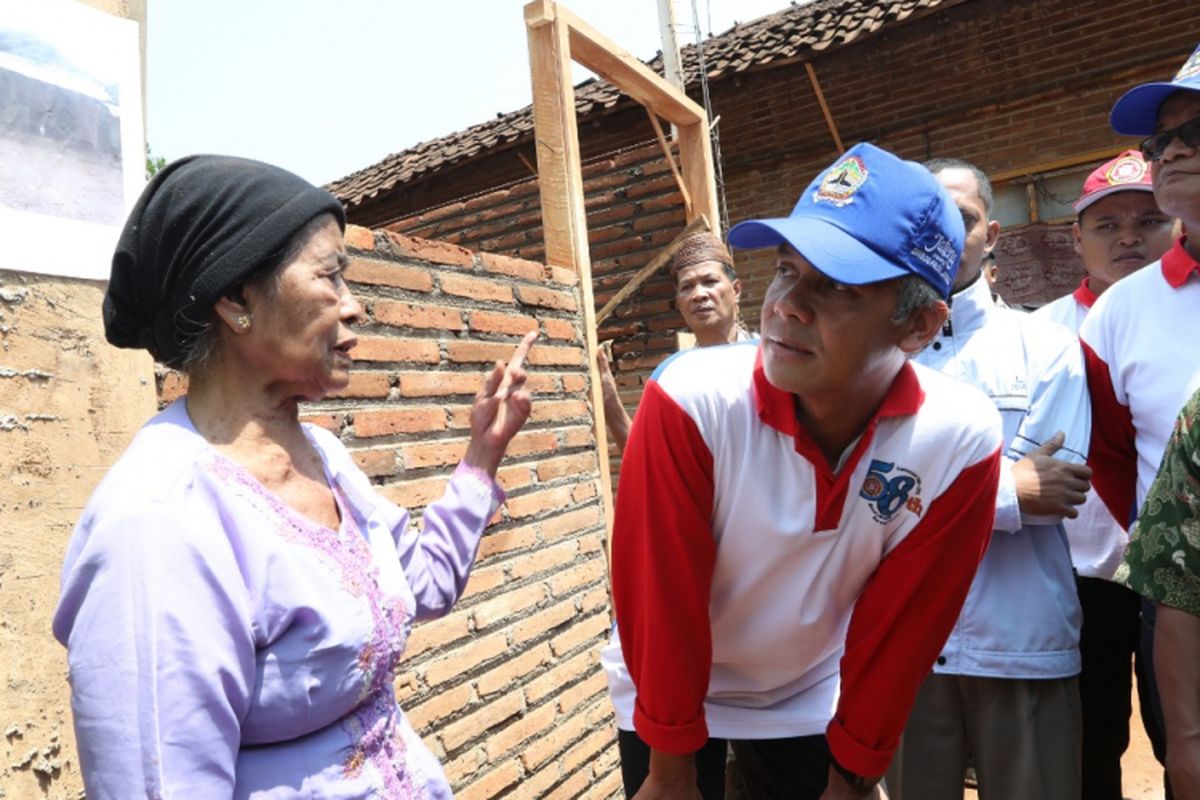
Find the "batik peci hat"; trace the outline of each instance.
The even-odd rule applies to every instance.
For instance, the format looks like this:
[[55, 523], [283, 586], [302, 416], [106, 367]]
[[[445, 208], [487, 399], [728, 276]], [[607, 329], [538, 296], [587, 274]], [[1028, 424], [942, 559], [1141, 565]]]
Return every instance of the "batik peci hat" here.
[[1135, 191], [1154, 192], [1149, 167], [1139, 150], [1127, 150], [1111, 160], [1096, 168], [1085, 180], [1080, 197], [1072, 206], [1077, 215], [1102, 198], [1114, 193], [1124, 191]]
[[731, 228], [727, 239], [734, 248], [751, 249], [789, 244], [823, 273], [841, 283], [855, 285], [868, 284], [912, 274], [921, 275], [945, 297], [949, 297], [962, 252], [965, 234], [961, 214], [938, 180], [921, 164], [903, 160], [873, 145], [860, 142], [814, 179], [802, 194], [789, 217], [744, 221]]
[[1200, 46], [1197, 47], [1171, 81], [1141, 84], [1126, 92], [1115, 104], [1110, 115], [1110, 122], [1114, 131], [1122, 135], [1147, 136], [1155, 132], [1159, 107], [1170, 94], [1180, 90], [1200, 92]]

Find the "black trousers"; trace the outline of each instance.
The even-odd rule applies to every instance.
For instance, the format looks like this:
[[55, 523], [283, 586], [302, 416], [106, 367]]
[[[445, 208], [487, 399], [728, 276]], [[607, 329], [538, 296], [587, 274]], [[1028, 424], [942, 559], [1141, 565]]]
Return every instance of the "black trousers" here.
[[[746, 800], [818, 800], [825, 789], [831, 757], [824, 735], [763, 740], [737, 740], [711, 739], [696, 755], [698, 788], [704, 800], [725, 800], [725, 769], [728, 747], [732, 748], [737, 764], [738, 786], [733, 787], [735, 795]], [[649, 773], [650, 748], [633, 732], [618, 730], [622, 776], [627, 797], [633, 797]]]
[[1132, 675], [1136, 672], [1143, 724], [1159, 761], [1163, 759], [1161, 720], [1153, 678], [1149, 650], [1153, 628], [1152, 622], [1143, 630], [1141, 597], [1128, 588], [1104, 579], [1077, 577], [1077, 590], [1083, 612], [1083, 621], [1080, 644], [1082, 667], [1079, 683], [1083, 725], [1082, 748], [1082, 800], [1122, 800], [1120, 760], [1129, 745], [1130, 733]]

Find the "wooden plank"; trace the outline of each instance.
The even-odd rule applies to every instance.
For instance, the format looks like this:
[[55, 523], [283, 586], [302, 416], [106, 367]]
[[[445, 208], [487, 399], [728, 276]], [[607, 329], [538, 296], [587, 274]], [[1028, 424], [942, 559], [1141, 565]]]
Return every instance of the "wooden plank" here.
[[713, 229], [719, 231], [720, 214], [716, 191], [715, 171], [710, 136], [706, 117], [700, 121], [690, 125], [679, 125], [678, 130], [678, 140], [681, 168], [692, 204], [686, 213], [689, 222], [704, 216], [713, 223]]
[[656, 114], [647, 107], [648, 115], [665, 158], [669, 165], [678, 187], [682, 195], [687, 219], [692, 219], [692, 203], [688, 189], [682, 177], [674, 156], [665, 136]]
[[1051, 161], [992, 173], [987, 176], [994, 186], [1014, 179], [1067, 168], [1084, 165], [1093, 162], [1103, 162], [1114, 157], [1130, 147], [1125, 146], [1114, 146]]
[[555, 4], [546, 0], [534, 0], [525, 7], [533, 94], [533, 113], [546, 257], [547, 264], [567, 266], [578, 274], [586, 344], [595, 444], [601, 483], [601, 494], [610, 543], [613, 520], [613, 497], [602, 389], [596, 361], [597, 349], [595, 302], [587, 235], [587, 228], [577, 126], [570, 66], [571, 50], [567, 25], [557, 15]]
[[703, 215], [691, 222], [645, 266], [634, 275], [609, 301], [596, 315], [597, 325], [601, 324], [614, 311], [617, 306], [633, 293], [666, 263], [670, 260], [686, 238], [699, 231], [711, 229], [707, 219]]
[[806, 70], [826, 123], [839, 153], [846, 152], [842, 141], [818, 80], [815, 70], [810, 61], [804, 61]]
[[704, 109], [632, 55], [590, 26], [560, 4], [555, 4], [557, 18], [567, 24], [570, 30], [570, 57], [677, 126], [694, 123], [706, 117]]

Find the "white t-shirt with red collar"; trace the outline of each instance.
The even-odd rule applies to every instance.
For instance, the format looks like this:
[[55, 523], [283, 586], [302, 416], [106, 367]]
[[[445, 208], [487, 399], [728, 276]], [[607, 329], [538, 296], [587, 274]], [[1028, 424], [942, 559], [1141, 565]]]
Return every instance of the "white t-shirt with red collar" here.
[[[1076, 518], [1062, 520], [1069, 544], [1073, 566], [1080, 576], [1110, 580], [1121, 562], [1129, 538], [1126, 529], [1115, 521], [1094, 488], [1090, 488]], [[1086, 276], [1073, 292], [1045, 305], [1033, 312], [1032, 316], [1063, 325], [1078, 337], [1083, 321], [1099, 296], [1089, 287]]]
[[979, 390], [914, 364], [905, 365], [861, 437], [847, 449], [835, 471], [796, 418], [794, 397], [767, 382], [754, 343], [683, 352], [664, 363], [646, 386], [623, 460], [613, 537], [613, 596], [620, 635], [604, 657], [620, 726], [632, 725], [651, 748], [676, 753], [695, 752], [709, 736], [750, 739], [826, 734], [836, 761], [860, 775], [884, 773], [918, 690], [955, 621], [991, 532], [1000, 467], [1001, 424], [994, 405]]
[[1128, 524], [1145, 498], [1158, 469], [1177, 414], [1200, 383], [1200, 264], [1185, 251], [1183, 237], [1160, 260], [1115, 283], [1097, 299], [1080, 330], [1093, 409], [1091, 446], [1088, 461], [1093, 470], [1093, 486], [1118, 522]]

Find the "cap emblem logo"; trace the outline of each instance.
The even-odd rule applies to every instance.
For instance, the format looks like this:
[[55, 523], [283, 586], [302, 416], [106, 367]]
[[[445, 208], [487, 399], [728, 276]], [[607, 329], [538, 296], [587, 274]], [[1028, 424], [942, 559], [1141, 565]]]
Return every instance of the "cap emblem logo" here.
[[843, 207], [852, 202], [855, 194], [865, 183], [869, 174], [865, 163], [857, 156], [851, 156], [835, 164], [826, 175], [814, 195], [814, 202], [829, 202], [838, 207]]
[[1126, 156], [1115, 161], [1104, 174], [1109, 185], [1133, 184], [1142, 182], [1147, 170], [1147, 165], [1141, 158]]

